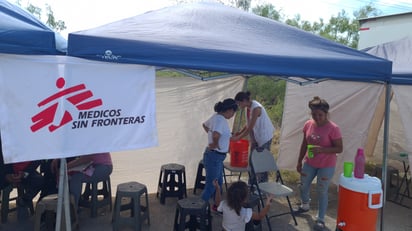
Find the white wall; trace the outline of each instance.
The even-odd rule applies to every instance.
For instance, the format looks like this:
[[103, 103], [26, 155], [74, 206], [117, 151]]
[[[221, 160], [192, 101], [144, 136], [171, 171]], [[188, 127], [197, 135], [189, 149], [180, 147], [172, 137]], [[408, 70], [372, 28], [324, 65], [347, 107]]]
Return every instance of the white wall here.
[[201, 124], [211, 116], [214, 112], [213, 108], [216, 103], [230, 97], [233, 98], [237, 92], [242, 90], [244, 79], [243, 77], [235, 77], [209, 81], [201, 81], [188, 77], [156, 77], [156, 91], [157, 123], [159, 139], [159, 147], [145, 149], [116, 152], [112, 152], [113, 167], [113, 173], [111, 174], [112, 192], [115, 192], [117, 184], [133, 181], [136, 181], [146, 185], [150, 194], [157, 191], [157, 186], [161, 165], [171, 163], [177, 163], [185, 166], [187, 181], [187, 188], [193, 188], [198, 162], [203, 156], [203, 152], [207, 142], [207, 135], [202, 128]]
[[358, 147], [365, 147], [371, 122], [374, 115], [375, 109], [379, 102], [379, 95], [383, 92], [384, 88], [382, 84], [361, 82], [340, 81], [330, 80], [319, 83], [302, 86], [288, 82], [287, 84], [283, 114], [280, 142], [279, 154], [277, 163], [280, 169], [295, 170], [299, 154], [300, 147], [303, 136], [303, 126], [306, 120], [310, 119], [310, 110], [307, 105], [309, 100], [316, 96], [323, 98], [330, 104], [329, 119], [337, 124], [341, 130], [343, 141], [343, 152], [338, 156], [334, 179], [335, 184], [343, 170], [343, 161], [353, 161]]
[[402, 14], [371, 18], [362, 20], [360, 20], [360, 34], [358, 48], [359, 50], [373, 46], [375, 46], [379, 44], [396, 40], [403, 38], [407, 36], [412, 36], [412, 12]]

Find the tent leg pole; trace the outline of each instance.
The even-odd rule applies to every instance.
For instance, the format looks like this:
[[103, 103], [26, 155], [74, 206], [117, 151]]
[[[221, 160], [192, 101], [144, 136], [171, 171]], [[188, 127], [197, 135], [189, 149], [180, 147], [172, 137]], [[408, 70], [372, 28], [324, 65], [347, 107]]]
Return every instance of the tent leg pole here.
[[[63, 204], [65, 219], [66, 231], [71, 231], [71, 219], [70, 206], [70, 202], [69, 197], [70, 199], [69, 190], [68, 179], [67, 168], [67, 164], [65, 160], [64, 173], [64, 189]], [[75, 212], [77, 212], [76, 210]]]
[[383, 146], [383, 151], [382, 170], [382, 174], [383, 196], [382, 194], [383, 200], [383, 204], [381, 209], [380, 230], [383, 231], [384, 229], [384, 208], [386, 204], [386, 196], [387, 168], [387, 163], [389, 136], [389, 128], [390, 106], [390, 102], [392, 90], [391, 88], [391, 84], [386, 84], [385, 101], [385, 109], [384, 128], [384, 132], [383, 137], [384, 135]]
[[61, 229], [61, 225], [63, 209], [65, 209], [64, 212], [65, 217], [66, 231], [71, 231], [71, 221], [70, 214], [69, 197], [68, 178], [67, 171], [66, 158], [61, 158], [60, 161], [59, 181], [58, 194], [58, 200], [57, 209], [56, 220], [55, 231], [59, 231], [63, 229]]

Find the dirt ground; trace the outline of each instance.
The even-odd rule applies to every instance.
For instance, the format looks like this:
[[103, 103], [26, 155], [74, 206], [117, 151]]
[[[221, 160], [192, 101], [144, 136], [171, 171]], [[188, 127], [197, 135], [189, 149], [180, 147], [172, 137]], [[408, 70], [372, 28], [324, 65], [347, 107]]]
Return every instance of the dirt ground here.
[[[150, 226], [146, 221], [141, 229], [145, 231], [150, 230], [154, 231], [173, 230], [174, 219], [176, 208], [177, 198], [166, 198], [166, 202], [163, 206], [156, 197], [156, 194], [149, 194]], [[388, 231], [408, 231], [412, 230], [412, 209], [401, 206], [392, 202], [386, 202], [383, 210], [380, 208], [376, 221], [376, 230], [380, 230], [380, 221], [383, 221], [383, 230]], [[287, 215], [271, 219], [270, 222], [273, 230], [286, 231], [303, 231], [312, 230], [317, 212], [316, 199], [316, 192], [312, 192], [311, 210], [307, 213], [297, 216], [297, 226], [295, 226], [291, 216]], [[112, 230], [111, 220], [112, 214], [108, 207], [99, 210], [99, 215], [95, 218], [90, 218], [90, 213], [88, 209], [82, 208], [79, 213], [80, 231], [107, 231]], [[337, 186], [332, 185], [329, 191], [329, 205], [326, 218], [326, 230], [335, 230], [338, 208], [338, 191]], [[5, 231], [22, 231], [33, 230], [34, 217], [30, 217], [26, 222], [17, 222], [16, 212], [12, 212], [9, 216], [8, 223], [0, 225], [0, 230]], [[286, 200], [274, 200], [270, 213], [282, 211], [287, 211], [287, 205]], [[212, 230], [220, 231], [222, 218], [220, 214], [212, 213]], [[202, 192], [198, 190], [197, 195], [193, 194], [192, 190], [188, 190], [188, 197], [196, 197]], [[412, 206], [412, 199], [404, 199], [403, 203], [408, 206]], [[262, 230], [269, 230], [265, 219], [262, 223]], [[291, 199], [293, 204], [296, 205], [298, 198], [296, 193]], [[134, 229], [126, 226], [123, 230], [127, 231]], [[296, 190], [297, 185], [289, 185]], [[384, 215], [382, 220], [381, 214], [382, 210]]]

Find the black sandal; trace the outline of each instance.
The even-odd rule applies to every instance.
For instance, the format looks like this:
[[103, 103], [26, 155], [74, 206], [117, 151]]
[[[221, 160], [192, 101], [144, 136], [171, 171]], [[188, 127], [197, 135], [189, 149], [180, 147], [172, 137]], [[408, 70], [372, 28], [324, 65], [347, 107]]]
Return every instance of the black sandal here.
[[318, 220], [315, 222], [314, 229], [314, 230], [319, 231], [321, 231], [325, 229], [325, 225], [324, 221]]
[[303, 208], [299, 206], [298, 209], [294, 209], [293, 211], [295, 215], [305, 213], [309, 211], [309, 209], [303, 209]]

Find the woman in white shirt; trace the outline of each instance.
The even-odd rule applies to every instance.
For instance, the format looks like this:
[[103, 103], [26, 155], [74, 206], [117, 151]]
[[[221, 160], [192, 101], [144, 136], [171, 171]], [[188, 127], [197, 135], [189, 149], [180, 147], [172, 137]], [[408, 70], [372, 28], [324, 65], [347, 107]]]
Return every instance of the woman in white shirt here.
[[[264, 107], [260, 103], [255, 100], [251, 100], [250, 95], [252, 94], [249, 92], [238, 92], [235, 97], [236, 102], [240, 108], [247, 108], [247, 125], [237, 135], [233, 137], [233, 140], [238, 140], [245, 136], [249, 135], [250, 139], [250, 154], [255, 148], [259, 151], [263, 151], [263, 149], [270, 150], [271, 145], [273, 136], [275, 129]], [[258, 175], [257, 174], [258, 182], [267, 182], [267, 173], [263, 173]]]
[[223, 182], [223, 162], [226, 158], [226, 154], [229, 150], [229, 146], [231, 135], [231, 130], [227, 121], [229, 119], [233, 117], [238, 107], [234, 99], [229, 98], [215, 104], [214, 109], [216, 113], [211, 116], [207, 121], [202, 124], [204, 129], [208, 134], [208, 143], [203, 156], [203, 161], [205, 168], [206, 174], [205, 187], [202, 194], [202, 199], [208, 202], [211, 197], [216, 192], [212, 182], [217, 179], [220, 186]]

